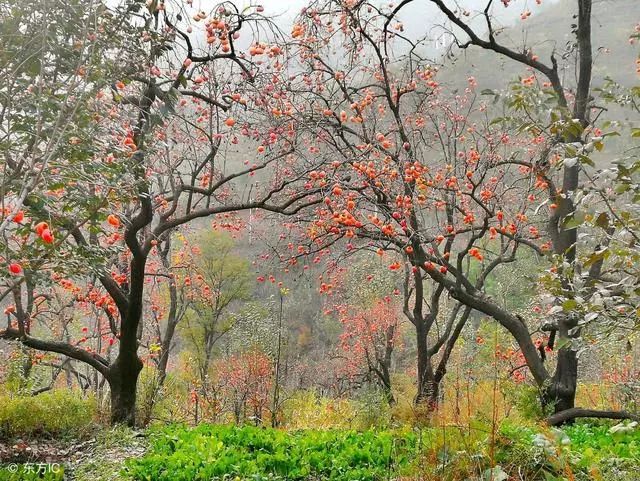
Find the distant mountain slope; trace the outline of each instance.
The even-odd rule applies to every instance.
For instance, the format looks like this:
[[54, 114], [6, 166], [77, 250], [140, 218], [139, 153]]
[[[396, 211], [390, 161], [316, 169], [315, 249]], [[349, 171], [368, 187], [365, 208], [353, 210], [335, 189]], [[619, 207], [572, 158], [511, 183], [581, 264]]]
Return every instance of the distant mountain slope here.
[[[640, 20], [640, 0], [601, 0], [594, 2], [592, 27], [594, 54], [594, 84], [598, 85], [604, 77], [610, 76], [622, 84], [637, 83], [637, 78], [635, 60], [638, 54], [638, 46], [629, 44], [628, 39], [635, 26]], [[572, 33], [573, 16], [577, 6], [575, 0], [564, 0], [548, 7], [524, 21], [520, 21], [514, 26], [503, 29], [497, 37], [498, 42], [522, 52], [525, 46], [529, 47], [548, 64], [551, 52], [555, 49], [559, 64], [565, 77], [576, 75], [574, 67], [575, 57], [568, 50], [576, 38]], [[453, 49], [453, 57], [443, 59], [444, 67], [441, 74], [441, 80], [452, 86], [463, 86], [470, 75], [475, 76], [480, 88], [503, 88], [508, 81], [528, 74], [525, 68], [511, 60], [483, 50], [477, 47], [472, 46], [465, 50]], [[567, 85], [574, 84], [569, 77]], [[515, 3], [512, 8], [519, 6]]]

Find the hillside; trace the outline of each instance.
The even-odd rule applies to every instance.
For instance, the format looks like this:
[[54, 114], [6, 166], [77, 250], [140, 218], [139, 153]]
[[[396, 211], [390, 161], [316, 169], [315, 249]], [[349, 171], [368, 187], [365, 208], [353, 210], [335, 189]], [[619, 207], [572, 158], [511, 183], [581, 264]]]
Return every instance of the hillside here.
[[[600, 83], [606, 76], [610, 76], [622, 84], [628, 84], [636, 79], [635, 62], [638, 52], [637, 47], [629, 44], [629, 37], [640, 17], [640, 3], [636, 0], [603, 0], [594, 5], [592, 28], [594, 43], [594, 84]], [[517, 25], [503, 29], [497, 37], [498, 41], [508, 47], [522, 51], [526, 46], [546, 61], [554, 50], [560, 66], [565, 78], [573, 76], [575, 57], [571, 50], [574, 39], [570, 19], [575, 9], [575, 2], [564, 0], [548, 7], [525, 21], [518, 21]], [[445, 67], [442, 72], [442, 77], [446, 82], [457, 86], [466, 83], [466, 79], [472, 75], [477, 79], [480, 88], [503, 88], [506, 79], [514, 79], [526, 73], [521, 66], [505, 58], [499, 58], [495, 55], [473, 46], [465, 50], [461, 50], [454, 47], [450, 55], [441, 60]]]

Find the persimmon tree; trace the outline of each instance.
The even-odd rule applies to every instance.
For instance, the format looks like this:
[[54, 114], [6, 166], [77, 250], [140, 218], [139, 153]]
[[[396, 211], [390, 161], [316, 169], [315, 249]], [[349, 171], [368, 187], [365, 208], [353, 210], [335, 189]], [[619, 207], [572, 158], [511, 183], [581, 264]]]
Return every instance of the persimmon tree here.
[[13, 296], [15, 303], [6, 307], [7, 329], [1, 336], [11, 339], [32, 329], [32, 317], [40, 316], [47, 332], [55, 341], [54, 346], [68, 344], [68, 325], [74, 316], [63, 315], [59, 324], [51, 313], [59, 312], [56, 300], [60, 294], [78, 288], [72, 281], [62, 282], [61, 289], [53, 288], [50, 293], [36, 292], [42, 281], [56, 286], [61, 279], [60, 272], [71, 273], [92, 257], [60, 247], [60, 243], [71, 236], [68, 231], [60, 238], [49, 223], [42, 219], [39, 211], [44, 207], [45, 199], [56, 199], [61, 209], [74, 204], [77, 216], [73, 221], [81, 225], [87, 222], [94, 209], [84, 192], [73, 184], [80, 165], [84, 164], [84, 175], [98, 177], [106, 172], [105, 166], [88, 161], [99, 150], [99, 145], [87, 145], [81, 140], [104, 133], [93, 109], [96, 94], [110, 83], [107, 77], [120, 66], [112, 59], [121, 57], [123, 44], [132, 38], [128, 26], [115, 30], [126, 18], [126, 12], [109, 12], [102, 2], [86, 1], [69, 2], [55, 10], [46, 2], [2, 2], [2, 31], [4, 50], [2, 61], [3, 78], [8, 80], [2, 87], [3, 178], [2, 183], [2, 260], [7, 266], [2, 272], [0, 299]]
[[[507, 108], [520, 114], [519, 131], [529, 134], [528, 145], [518, 149], [504, 135], [500, 141], [512, 147], [501, 156], [486, 155], [477, 148], [467, 149], [459, 144], [454, 154], [466, 162], [464, 175], [440, 173], [442, 180], [457, 198], [467, 199], [471, 207], [454, 208], [446, 231], [440, 234], [446, 247], [440, 255], [426, 247], [411, 207], [403, 231], [408, 233], [412, 265], [465, 306], [491, 316], [513, 335], [540, 390], [542, 402], [559, 414], [549, 422], [562, 422], [585, 413], [574, 407], [578, 375], [578, 352], [582, 341], [584, 316], [573, 308], [578, 301], [595, 295], [594, 284], [602, 277], [604, 260], [598, 253], [606, 240], [582, 241], [577, 237], [582, 216], [576, 208], [581, 182], [588, 178], [591, 152], [603, 149], [603, 132], [597, 125], [600, 109], [593, 103], [592, 90], [594, 60], [591, 29], [592, 0], [575, 1], [576, 22], [571, 33], [575, 39], [563, 58], [575, 61], [575, 83], [561, 75], [557, 52], [553, 49], [547, 62], [530, 46], [513, 46], [501, 43], [494, 28], [493, 8], [498, 8], [497, 2], [488, 1], [482, 10], [474, 12], [443, 0], [405, 0], [393, 7], [379, 7], [366, 1], [344, 5], [328, 1], [305, 13], [307, 27], [320, 24], [323, 13], [339, 12], [341, 29], [360, 39], [379, 61], [373, 73], [382, 85], [379, 89], [387, 99], [391, 116], [402, 120], [403, 99], [411, 98], [413, 83], [396, 81], [392, 74], [390, 50], [378, 45], [389, 37], [404, 38], [400, 16], [412, 4], [431, 4], [452, 27], [458, 49], [479, 48], [505, 58], [526, 69], [527, 74], [508, 98]], [[508, 248], [501, 259], [515, 260], [516, 248], [524, 245], [550, 257], [551, 306], [550, 319], [541, 327], [550, 332], [550, 346], [558, 349], [554, 371], [545, 364], [545, 358], [532, 340], [530, 323], [485, 294], [476, 277], [463, 269], [465, 261], [472, 257], [489, 265], [501, 257], [487, 256], [492, 236]], [[400, 152], [403, 146], [409, 156], [417, 146], [404, 128], [395, 125], [393, 131], [383, 130], [364, 145], [378, 143], [383, 149]], [[406, 193], [413, 207], [413, 185], [423, 177], [419, 164], [398, 173], [409, 180]], [[516, 197], [495, 196], [495, 188], [488, 188], [486, 180], [499, 179], [498, 190], [511, 181], [521, 182], [526, 188], [509, 189]], [[546, 211], [545, 227], [530, 224], [529, 218]], [[484, 24], [479, 30], [467, 17], [478, 17]], [[487, 145], [496, 144], [497, 137], [486, 135]], [[535, 240], [543, 230], [549, 239], [545, 242]], [[347, 88], [342, 90], [345, 98], [356, 93]], [[418, 51], [419, 41], [408, 40], [415, 46], [410, 52]], [[341, 121], [352, 119], [347, 109]], [[516, 2], [507, 2], [502, 5], [513, 9]], [[509, 121], [489, 125], [508, 127]], [[482, 175], [497, 168], [498, 175]], [[468, 164], [479, 153], [475, 166]], [[359, 122], [362, 115], [353, 115]], [[603, 416], [619, 414], [604, 412]], [[461, 236], [469, 228], [469, 235]], [[412, 70], [418, 70], [414, 61]]]
[[[585, 212], [579, 207], [584, 201], [582, 185], [590, 182], [594, 166], [593, 153], [604, 148], [603, 140], [607, 135], [605, 123], [599, 123], [602, 111], [593, 99], [594, 68], [592, 37], [592, 0], [574, 1], [575, 19], [571, 34], [575, 37], [564, 57], [575, 61], [575, 83], [561, 77], [555, 48], [550, 53], [549, 63], [540, 59], [541, 54], [526, 45], [524, 51], [498, 42], [491, 21], [492, 2], [488, 2], [482, 13], [486, 24], [487, 35], [478, 34], [454, 8], [439, 0], [433, 0], [433, 4], [459, 29], [458, 44], [461, 48], [479, 47], [517, 62], [531, 74], [522, 80], [522, 92], [515, 92], [508, 105], [527, 119], [520, 125], [545, 142], [540, 157], [527, 165], [536, 176], [547, 198], [548, 214], [546, 233], [549, 239], [554, 263], [550, 270], [552, 304], [551, 319], [541, 327], [550, 333], [550, 345], [557, 347], [557, 361], [553, 375], [546, 371], [543, 357], [526, 357], [529, 368], [541, 387], [543, 404], [552, 405], [556, 416], [549, 419], [551, 423], [563, 422], [575, 416], [590, 415], [617, 416], [617, 413], [585, 411], [574, 408], [578, 374], [578, 356], [581, 349], [585, 324], [596, 318], [589, 311], [575, 308], [579, 303], [599, 295], [595, 285], [609, 276], [603, 253], [609, 242], [607, 238], [617, 229], [598, 213], [600, 229], [589, 233], [592, 237], [578, 236]], [[508, 321], [503, 312], [495, 318], [514, 334], [522, 328], [514, 322]], [[406, 0], [393, 11], [394, 16], [411, 1]], [[530, 98], [526, 91], [531, 87], [535, 92]]]
[[[535, 197], [535, 179], [521, 163], [533, 157], [539, 148], [528, 137], [517, 136], [508, 126], [492, 124], [486, 105], [475, 91], [475, 79], [469, 78], [467, 88], [458, 95], [448, 95], [438, 78], [438, 69], [419, 56], [419, 44], [396, 33], [393, 39], [383, 34], [387, 17], [366, 1], [347, 6], [334, 2], [321, 2], [303, 13], [292, 34], [299, 39], [299, 61], [305, 68], [291, 88], [304, 103], [306, 120], [316, 125], [316, 134], [307, 141], [316, 154], [332, 160], [331, 168], [311, 173], [307, 186], [325, 188], [325, 205], [315, 208], [315, 216], [306, 232], [313, 246], [303, 254], [326, 251], [326, 246], [338, 244], [349, 252], [367, 249], [388, 260], [389, 271], [404, 273], [404, 312], [415, 328], [418, 351], [418, 392], [415, 401], [435, 406], [450, 354], [474, 307], [458, 300], [441, 310], [441, 300], [461, 286], [482, 296], [485, 281], [495, 268], [515, 260], [517, 250], [526, 243], [542, 254], [546, 246], [539, 238], [539, 226], [527, 216]], [[528, 355], [539, 357], [527, 334]], [[332, 54], [338, 47], [349, 53], [336, 59]]]
[[[104, 46], [85, 38], [92, 36], [92, 16], [99, 13], [99, 2], [70, 2], [61, 9], [45, 9], [40, 1], [20, 2], [4, 1], [1, 5], [2, 24], [0, 35], [5, 46], [0, 62], [0, 71], [4, 80], [0, 93], [3, 172], [2, 170], [2, 219], [0, 233], [4, 232], [12, 222], [19, 224], [24, 216], [21, 205], [45, 173], [50, 161], [56, 157], [64, 147], [63, 141], [72, 129], [81, 129], [82, 113], [80, 109], [90, 96], [92, 89], [89, 78], [95, 72], [87, 71], [87, 64], [93, 64]], [[81, 7], [87, 11], [78, 15], [74, 10]]]
[[[196, 10], [187, 2], [153, 2], [146, 6], [138, 1], [127, 1], [107, 9], [99, 19], [121, 18], [119, 22], [95, 28], [97, 37], [132, 32], [131, 43], [112, 60], [120, 69], [96, 94], [86, 119], [98, 126], [96, 133], [68, 141], [68, 150], [58, 158], [62, 166], [24, 202], [26, 220], [11, 232], [16, 251], [36, 245], [48, 249], [46, 259], [64, 259], [64, 277], [75, 277], [78, 284], [95, 288], [113, 337], [113, 358], [81, 345], [37, 337], [30, 299], [49, 282], [48, 265], [32, 262], [31, 254], [21, 250], [20, 261], [10, 263], [6, 277], [11, 282], [14, 306], [1, 337], [16, 340], [33, 349], [53, 352], [89, 364], [105, 378], [110, 386], [112, 422], [135, 423], [136, 384], [142, 365], [138, 352], [144, 325], [143, 312], [148, 260], [157, 254], [157, 246], [179, 227], [197, 219], [251, 209], [262, 209], [288, 215], [316, 201], [313, 190], [298, 192], [294, 187], [315, 160], [293, 155], [297, 134], [292, 125], [281, 118], [291, 107], [283, 96], [278, 96], [282, 48], [257, 41], [259, 32], [266, 38], [271, 24], [261, 13], [262, 8], [254, 7], [241, 11], [228, 1], [206, 12]], [[254, 28], [246, 54], [236, 49], [236, 41], [249, 25]], [[239, 155], [243, 148], [252, 152], [245, 161]]]
[[345, 368], [348, 376], [360, 376], [366, 379], [373, 377], [380, 385], [387, 399], [391, 404], [395, 403], [391, 387], [391, 358], [395, 345], [398, 341], [399, 321], [399, 315], [389, 296], [375, 301], [369, 308], [350, 313], [348, 307], [340, 310], [340, 321], [343, 326], [343, 332], [340, 337], [341, 348], [345, 353]]
[[271, 400], [273, 381], [273, 365], [271, 359], [256, 345], [247, 350], [234, 354], [227, 358], [218, 360], [216, 372], [218, 373], [217, 379], [223, 403], [233, 414], [235, 422], [239, 423], [245, 420], [250, 420], [258, 426], [269, 413], [269, 404]]
[[[103, 2], [81, 0], [68, 2], [55, 8], [40, 0], [22, 2], [7, 0], [0, 3], [2, 52], [0, 59], [0, 72], [4, 80], [0, 92], [0, 125], [2, 165], [1, 179], [0, 234], [3, 238], [2, 251], [3, 274], [0, 301], [10, 295], [22, 274], [21, 256], [28, 257], [33, 267], [50, 268], [54, 262], [49, 247], [53, 240], [50, 230], [41, 237], [42, 242], [25, 244], [17, 238], [27, 235], [30, 220], [24, 206], [45, 187], [53, 192], [60, 188], [61, 171], [67, 166], [86, 158], [91, 152], [79, 143], [81, 138], [96, 135], [100, 128], [91, 119], [90, 107], [97, 91], [109, 83], [103, 76], [118, 67], [110, 60], [120, 54], [122, 45], [129, 37], [130, 32], [123, 28], [117, 36], [111, 27], [124, 19], [121, 15], [106, 17]], [[66, 165], [58, 160], [65, 156], [71, 161]]]

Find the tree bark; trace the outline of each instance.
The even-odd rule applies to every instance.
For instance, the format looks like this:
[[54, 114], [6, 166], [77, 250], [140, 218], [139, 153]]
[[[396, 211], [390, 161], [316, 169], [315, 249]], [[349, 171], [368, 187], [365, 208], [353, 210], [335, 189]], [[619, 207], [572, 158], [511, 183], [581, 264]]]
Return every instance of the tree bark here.
[[576, 329], [575, 321], [572, 320], [568, 314], [558, 321], [558, 328], [559, 346], [555, 374], [551, 377], [549, 386], [543, 389], [543, 394], [542, 399], [543, 407], [553, 407], [553, 413], [557, 413], [574, 408], [577, 388], [578, 376], [578, 358], [577, 353], [573, 345], [572, 340], [580, 335], [577, 331], [572, 333], [572, 329]]
[[624, 411], [603, 411], [580, 408], [572, 408], [557, 413], [550, 416], [546, 419], [547, 424], [551, 426], [557, 426], [572, 421], [577, 418], [591, 418], [614, 419], [629, 419], [637, 421], [640, 421], [640, 416]]
[[107, 379], [109, 383], [111, 395], [111, 424], [125, 424], [132, 427], [135, 425], [136, 415], [136, 396], [138, 379], [143, 365], [135, 352], [132, 356], [119, 356], [110, 369], [109, 375]]
[[390, 371], [390, 364], [387, 364], [381, 360], [379, 360], [379, 368], [373, 368], [374, 374], [377, 376], [378, 382], [384, 394], [385, 398], [390, 406], [394, 405], [396, 401], [393, 395], [392, 390]]
[[416, 406], [421, 406], [426, 407], [429, 412], [432, 412], [437, 410], [440, 404], [440, 382], [434, 377], [427, 376], [421, 380], [415, 402]]
[[416, 328], [417, 342], [418, 366], [417, 393], [414, 401], [416, 406], [425, 406], [430, 412], [437, 408], [439, 400], [439, 383], [435, 378], [430, 354], [428, 348], [426, 327], [423, 322], [419, 322]]

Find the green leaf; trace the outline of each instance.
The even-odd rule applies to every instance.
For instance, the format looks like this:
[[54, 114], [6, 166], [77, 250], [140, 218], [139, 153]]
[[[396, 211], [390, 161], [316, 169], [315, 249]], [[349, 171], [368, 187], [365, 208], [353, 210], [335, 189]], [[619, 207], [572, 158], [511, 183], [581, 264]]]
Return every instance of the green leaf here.
[[603, 212], [599, 214], [594, 223], [596, 226], [600, 227], [605, 230], [607, 230], [609, 226], [609, 217], [607, 213]]
[[583, 211], [576, 211], [571, 215], [566, 218], [563, 224], [565, 229], [573, 229], [578, 227], [584, 223], [586, 215]]
[[595, 167], [595, 164], [593, 160], [589, 157], [584, 155], [580, 155], [578, 158], [580, 162], [580, 163], [588, 165], [592, 167]]

